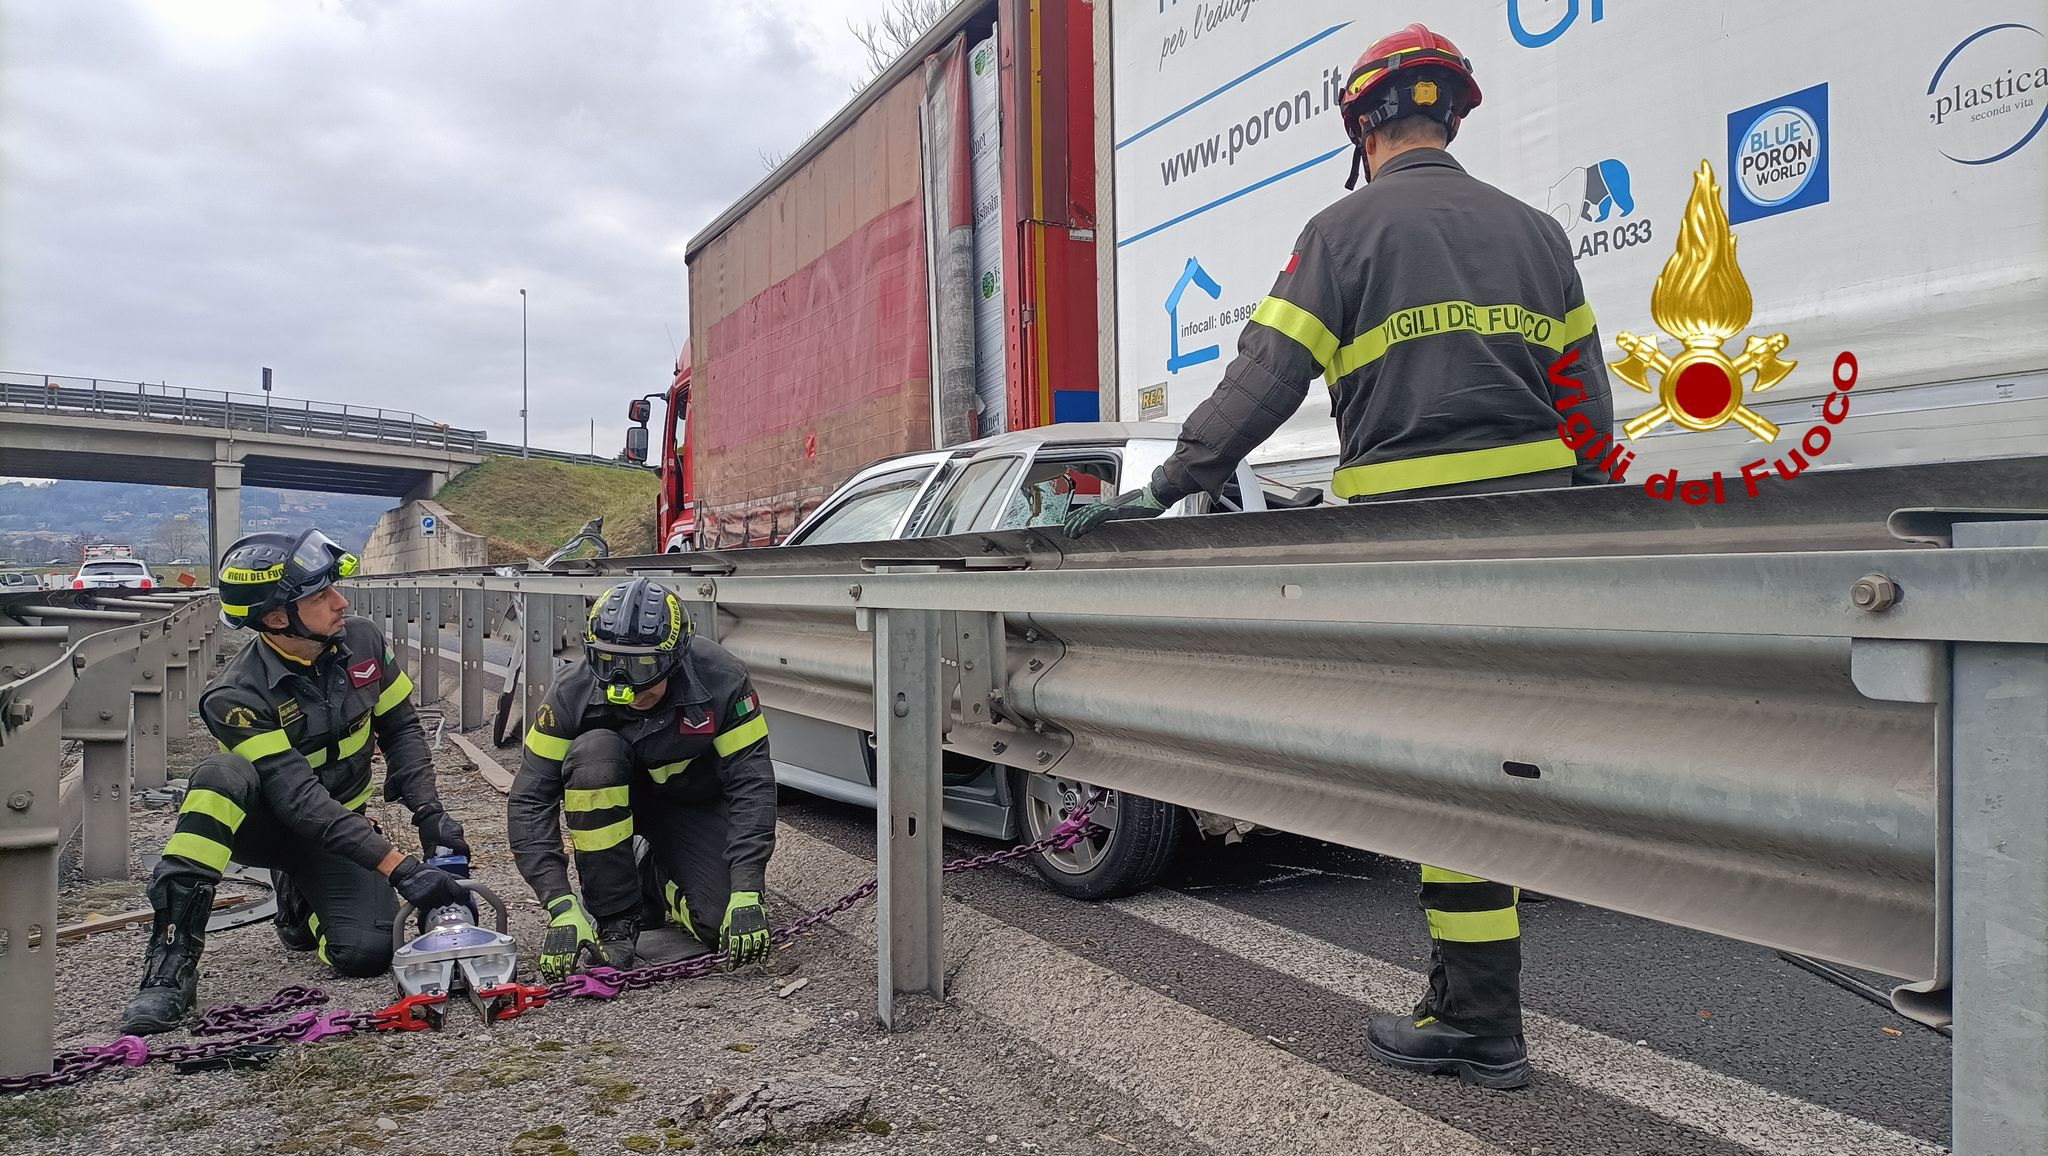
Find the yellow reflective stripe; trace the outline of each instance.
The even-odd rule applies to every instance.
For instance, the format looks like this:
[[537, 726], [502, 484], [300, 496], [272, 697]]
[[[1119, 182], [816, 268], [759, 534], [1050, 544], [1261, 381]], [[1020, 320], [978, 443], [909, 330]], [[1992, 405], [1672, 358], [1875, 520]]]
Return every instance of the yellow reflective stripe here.
[[363, 806], [370, 798], [374, 790], [374, 778], [362, 790], [358, 795], [344, 803], [346, 809], [353, 811]]
[[570, 830], [571, 843], [575, 850], [590, 852], [599, 851], [613, 847], [632, 837], [634, 832], [633, 819], [629, 817], [606, 826], [590, 830]]
[[685, 759], [681, 761], [650, 768], [648, 773], [657, 785], [664, 784], [670, 779], [686, 770], [691, 763], [692, 759]]
[[386, 713], [407, 699], [414, 689], [414, 685], [407, 674], [401, 670], [393, 683], [382, 692], [374, 709], [374, 714], [379, 715]]
[[317, 956], [322, 962], [332, 966], [331, 961], [328, 956], [326, 937], [320, 931], [320, 922], [317, 912], [309, 913], [309, 928], [316, 937], [318, 947]]
[[260, 734], [245, 740], [231, 748], [232, 753], [252, 762], [258, 759], [285, 752], [291, 749], [291, 744], [286, 732], [280, 729]]
[[694, 936], [695, 930], [690, 914], [687, 898], [676, 883], [670, 881], [665, 884], [665, 893], [670, 913], [682, 927]]
[[1511, 940], [1519, 937], [1518, 910], [1512, 907], [1490, 911], [1466, 912], [1425, 911], [1432, 938], [1444, 942], [1478, 943]]
[[1596, 325], [1589, 303], [1580, 305], [1561, 320], [1514, 304], [1483, 305], [1465, 301], [1443, 301], [1400, 310], [1375, 327], [1359, 335], [1337, 352], [1327, 374], [1332, 383], [1381, 358], [1391, 346], [1402, 341], [1449, 332], [1460, 332], [1486, 335], [1517, 334], [1530, 343], [1559, 352], [1571, 343], [1590, 335]]
[[[371, 719], [367, 716], [356, 730], [345, 736], [338, 745], [339, 757], [347, 758], [360, 751], [368, 742], [371, 732]], [[305, 756], [310, 766], [317, 768], [324, 766], [328, 760], [327, 750], [323, 749]]]
[[209, 789], [197, 788], [188, 790], [180, 807], [180, 813], [195, 813], [209, 816], [224, 824], [232, 831], [238, 830], [246, 815], [244, 809], [227, 797]]
[[238, 618], [246, 617], [250, 611], [249, 607], [222, 602], [220, 608], [223, 613], [231, 617]]
[[1339, 348], [1339, 340], [1320, 319], [1294, 303], [1269, 295], [1260, 304], [1251, 318], [1253, 322], [1266, 326], [1294, 340], [1306, 348], [1327, 375]]
[[1421, 869], [1421, 883], [1485, 883], [1493, 881], [1482, 878], [1424, 864]]
[[543, 733], [536, 728], [530, 728], [527, 732], [525, 740], [526, 749], [545, 759], [559, 762], [566, 757], [571, 745], [571, 740]]
[[564, 794], [565, 809], [572, 812], [589, 812], [630, 805], [629, 786], [622, 785], [591, 789], [565, 789]]
[[1333, 474], [1331, 490], [1339, 498], [1398, 492], [1534, 473], [1573, 466], [1577, 460], [1575, 453], [1555, 436], [1517, 445], [1418, 457], [1395, 461], [1346, 467]]
[[729, 756], [767, 737], [768, 730], [765, 717], [756, 713], [752, 718], [715, 738], [713, 745], [720, 757]]
[[215, 840], [187, 832], [176, 832], [168, 839], [163, 852], [164, 856], [178, 856], [200, 864], [218, 872], [224, 871], [231, 858], [231, 849]]

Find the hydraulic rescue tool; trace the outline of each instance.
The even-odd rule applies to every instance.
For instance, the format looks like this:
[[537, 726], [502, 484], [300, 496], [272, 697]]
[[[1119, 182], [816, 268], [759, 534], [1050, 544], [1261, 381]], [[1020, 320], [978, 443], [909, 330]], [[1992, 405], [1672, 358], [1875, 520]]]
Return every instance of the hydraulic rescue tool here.
[[495, 911], [496, 931], [479, 926], [473, 898], [469, 905], [451, 904], [420, 914], [420, 935], [407, 941], [407, 916], [415, 910], [409, 901], [403, 902], [394, 920], [392, 978], [406, 1003], [417, 997], [439, 997], [421, 1001], [418, 1011], [430, 1026], [438, 1031], [445, 999], [462, 992], [485, 1024], [493, 1023], [506, 1002], [506, 996], [482, 994], [512, 985], [518, 962], [516, 943], [508, 933], [507, 909], [502, 900], [485, 885], [467, 877], [467, 858], [444, 852], [431, 860], [432, 865], [457, 876], [463, 887], [488, 902]]

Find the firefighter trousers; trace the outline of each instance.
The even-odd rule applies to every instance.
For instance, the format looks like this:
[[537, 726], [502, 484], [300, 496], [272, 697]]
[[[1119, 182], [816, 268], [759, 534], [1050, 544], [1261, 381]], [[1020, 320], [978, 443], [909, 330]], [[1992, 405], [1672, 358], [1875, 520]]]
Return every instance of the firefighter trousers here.
[[1477, 1037], [1517, 1036], [1523, 1033], [1520, 993], [1521, 962], [1517, 888], [1425, 864], [1421, 869], [1420, 899], [1426, 915], [1432, 942], [1428, 989], [1414, 1011], [1417, 1019], [1432, 1017]]
[[230, 861], [288, 873], [301, 902], [310, 910], [309, 924], [320, 959], [344, 976], [363, 977], [385, 973], [392, 959], [392, 928], [399, 901], [388, 880], [377, 872], [291, 834], [262, 799], [257, 771], [248, 760], [224, 752], [203, 757], [193, 770], [174, 830], [150, 879], [149, 894], [153, 906], [161, 907], [174, 880], [216, 885]]
[[594, 919], [601, 921], [639, 909], [644, 923], [651, 926], [668, 917], [701, 942], [715, 949], [724, 912], [730, 897], [730, 874], [726, 856], [729, 828], [724, 798], [684, 802], [633, 767], [627, 743], [614, 731], [595, 730], [575, 738], [563, 760], [564, 808], [584, 905]]

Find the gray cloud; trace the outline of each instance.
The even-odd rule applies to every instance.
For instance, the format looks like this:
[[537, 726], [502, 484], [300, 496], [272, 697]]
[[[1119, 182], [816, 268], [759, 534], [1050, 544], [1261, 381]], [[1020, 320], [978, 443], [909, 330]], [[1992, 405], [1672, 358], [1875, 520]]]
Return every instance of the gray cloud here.
[[683, 242], [762, 176], [759, 152], [788, 152], [844, 101], [861, 63], [844, 25], [878, 0], [818, 0], [735, 6], [701, 3], [226, 3], [4, 2], [0, 22], [0, 368], [254, 391], [260, 364], [275, 367], [281, 395], [385, 406], [519, 440], [520, 288], [529, 289], [533, 443], [582, 450], [594, 416], [600, 453], [617, 449], [627, 399], [661, 388], [688, 321]]

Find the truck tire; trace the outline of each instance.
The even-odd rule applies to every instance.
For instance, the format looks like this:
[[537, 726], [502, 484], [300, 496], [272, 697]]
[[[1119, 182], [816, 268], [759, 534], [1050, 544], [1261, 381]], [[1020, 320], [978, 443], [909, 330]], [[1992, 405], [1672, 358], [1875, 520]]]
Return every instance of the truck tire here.
[[[1031, 857], [1032, 865], [1049, 886], [1067, 896], [1085, 900], [1104, 900], [1131, 894], [1149, 887], [1174, 859], [1186, 835], [1187, 817], [1179, 806], [1111, 790], [1094, 813], [1106, 834], [1089, 837], [1066, 851], [1043, 851]], [[1031, 842], [1043, 837], [1093, 791], [1090, 786], [1072, 780], [1018, 770], [1012, 780], [1022, 837]]]

